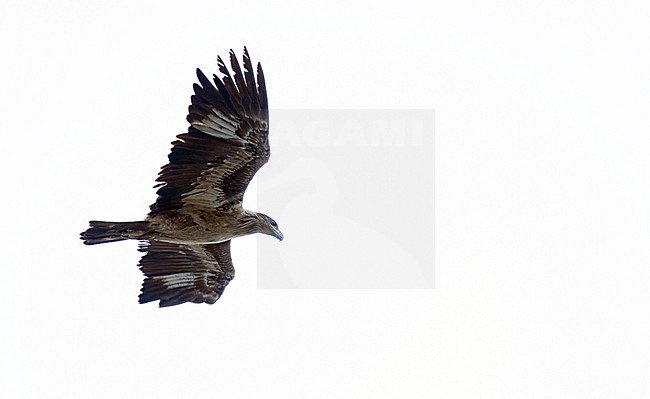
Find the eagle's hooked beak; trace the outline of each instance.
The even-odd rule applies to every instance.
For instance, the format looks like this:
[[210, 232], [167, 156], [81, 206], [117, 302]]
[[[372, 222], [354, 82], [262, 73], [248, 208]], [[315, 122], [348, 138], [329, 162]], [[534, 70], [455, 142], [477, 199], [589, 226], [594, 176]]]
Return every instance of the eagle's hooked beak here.
[[280, 241], [282, 241], [284, 237], [283, 233], [278, 229], [275, 229], [274, 234], [275, 232], [274, 236]]

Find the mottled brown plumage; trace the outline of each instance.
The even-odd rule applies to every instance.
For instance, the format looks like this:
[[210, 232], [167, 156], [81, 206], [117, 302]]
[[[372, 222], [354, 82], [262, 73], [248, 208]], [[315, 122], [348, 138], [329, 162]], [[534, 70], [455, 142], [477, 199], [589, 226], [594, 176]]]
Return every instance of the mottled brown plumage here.
[[187, 302], [214, 304], [235, 274], [230, 255], [230, 239], [259, 232], [282, 240], [283, 236], [274, 220], [263, 214], [242, 209], [244, 192], [257, 170], [268, 161], [270, 154], [268, 138], [268, 105], [265, 81], [261, 66], [257, 64], [257, 83], [248, 51], [244, 48], [243, 71], [232, 49], [229, 55], [233, 76], [219, 56], [218, 60], [219, 70], [224, 76], [220, 79], [214, 74], [214, 84], [197, 68], [199, 84], [195, 84], [187, 119], [190, 124], [188, 132], [178, 135], [169, 155], [169, 163], [162, 167], [158, 179], [158, 197], [144, 221], [136, 222], [113, 222], [91, 221], [90, 228], [80, 235], [87, 245], [131, 239], [141, 240], [140, 250], [146, 253], [138, 264], [146, 277], [140, 294], [140, 303], [159, 300], [159, 306], [169, 306]]

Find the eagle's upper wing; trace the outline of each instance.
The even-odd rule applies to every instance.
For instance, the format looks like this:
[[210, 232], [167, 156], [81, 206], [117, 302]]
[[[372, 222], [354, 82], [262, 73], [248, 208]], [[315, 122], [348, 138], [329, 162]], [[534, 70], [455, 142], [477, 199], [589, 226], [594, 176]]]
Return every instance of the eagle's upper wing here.
[[269, 159], [270, 153], [268, 139], [268, 104], [264, 77], [261, 66], [257, 63], [257, 84], [254, 76], [253, 67], [246, 48], [244, 48], [243, 72], [232, 49], [230, 53], [230, 62], [234, 73], [232, 77], [222, 59], [218, 57], [219, 71], [225, 75], [221, 80], [214, 74], [214, 86], [198, 68], [197, 73], [200, 84], [195, 84], [187, 119], [191, 125], [187, 133], [179, 134], [169, 155], [169, 163], [162, 167], [157, 181], [161, 182], [156, 202], [150, 206], [151, 214], [170, 209], [176, 209], [188, 204], [214, 209], [223, 209], [241, 204], [245, 190], [256, 171]]
[[198, 244], [188, 245], [152, 241], [141, 244], [140, 251], [147, 252], [140, 261], [139, 266], [146, 276], [138, 302], [143, 303], [159, 300], [159, 307], [172, 306], [187, 302], [212, 304], [218, 300], [227, 285], [233, 278], [235, 273], [230, 254], [230, 241], [214, 244], [202, 245]]

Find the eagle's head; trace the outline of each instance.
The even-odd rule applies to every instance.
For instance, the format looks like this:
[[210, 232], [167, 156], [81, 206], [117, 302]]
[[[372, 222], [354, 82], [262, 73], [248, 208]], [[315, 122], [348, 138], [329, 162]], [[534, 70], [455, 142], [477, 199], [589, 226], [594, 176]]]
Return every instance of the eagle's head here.
[[257, 232], [269, 235], [275, 237], [279, 240], [282, 241], [284, 237], [278, 226], [277, 222], [270, 217], [264, 214], [260, 213], [256, 213], [257, 221], [258, 221], [257, 226], [258, 230]]

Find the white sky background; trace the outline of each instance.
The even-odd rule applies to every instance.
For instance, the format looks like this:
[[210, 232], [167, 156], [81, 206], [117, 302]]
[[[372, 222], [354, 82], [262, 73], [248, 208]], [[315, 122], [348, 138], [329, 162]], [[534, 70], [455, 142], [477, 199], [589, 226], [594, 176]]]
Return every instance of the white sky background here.
[[[0, 282], [0, 384], [3, 398], [170, 398], [194, 396], [228, 398], [282, 397], [315, 398], [642, 398], [650, 397], [650, 274], [648, 253], [650, 234], [650, 139], [648, 121], [650, 6], [643, 2], [429, 2], [332, 2], [320, 5], [301, 2], [185, 2], [181, 3], [4, 1], [0, 7], [0, 93], [2, 145], [2, 278]], [[436, 108], [436, 290], [256, 290], [255, 237], [237, 239], [232, 248], [238, 275], [215, 306], [181, 306], [168, 309], [136, 305], [141, 279], [135, 242], [86, 247], [77, 238], [89, 219], [128, 220], [143, 218], [155, 196], [152, 185], [174, 135], [183, 132], [195, 66], [216, 72], [216, 55], [245, 46], [264, 66], [272, 108]]]

